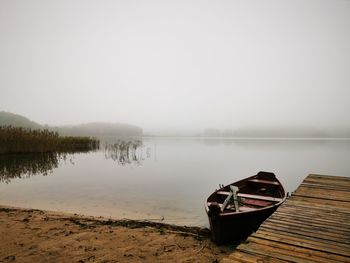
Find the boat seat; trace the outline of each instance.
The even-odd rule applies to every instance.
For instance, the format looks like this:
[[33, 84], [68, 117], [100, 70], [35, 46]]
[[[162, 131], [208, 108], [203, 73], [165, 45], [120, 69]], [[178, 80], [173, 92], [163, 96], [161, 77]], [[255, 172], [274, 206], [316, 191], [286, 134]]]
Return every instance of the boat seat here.
[[[244, 206], [240, 206], [239, 208], [239, 212], [244, 212], [255, 211], [258, 209], [256, 208]], [[231, 210], [231, 211], [235, 211], [235, 207], [233, 206], [228, 206], [225, 211], [228, 212]], [[211, 203], [212, 202], [208, 202], [208, 207]], [[217, 204], [221, 207], [222, 207], [222, 204]]]
[[255, 211], [258, 209], [254, 208], [245, 206], [240, 206], [239, 208], [239, 212], [246, 212]]
[[[237, 195], [239, 197], [255, 199], [260, 200], [264, 200], [268, 201], [279, 202], [283, 200], [283, 198], [279, 198], [267, 196], [257, 195], [241, 193], [238, 192]], [[231, 193], [227, 191], [218, 191], [217, 194], [222, 195], [228, 195]]]
[[249, 179], [248, 182], [259, 183], [272, 185], [276, 185], [276, 186], [280, 185], [278, 182], [274, 181], [265, 180], [257, 179]]
[[253, 199], [262, 200], [270, 201], [279, 202], [283, 200], [283, 198], [279, 198], [267, 196], [257, 195], [241, 193], [238, 193], [238, 197], [249, 198]]

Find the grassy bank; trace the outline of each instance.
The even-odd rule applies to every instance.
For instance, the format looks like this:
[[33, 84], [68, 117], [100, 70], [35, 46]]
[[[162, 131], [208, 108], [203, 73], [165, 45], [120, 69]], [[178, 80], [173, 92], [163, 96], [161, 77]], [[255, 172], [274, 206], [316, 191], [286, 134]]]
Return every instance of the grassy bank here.
[[99, 146], [99, 141], [95, 139], [87, 137], [65, 137], [59, 136], [57, 132], [51, 132], [47, 130], [35, 130], [17, 127], [5, 126], [7, 127], [0, 127], [0, 154], [17, 153], [33, 153], [56, 152], [64, 152], [85, 151], [97, 149]]

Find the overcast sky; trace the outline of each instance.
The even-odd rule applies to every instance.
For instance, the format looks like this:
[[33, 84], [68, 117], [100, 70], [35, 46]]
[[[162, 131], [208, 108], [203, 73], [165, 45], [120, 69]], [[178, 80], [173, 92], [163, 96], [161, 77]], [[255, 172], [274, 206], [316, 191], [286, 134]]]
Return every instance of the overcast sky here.
[[0, 0], [0, 109], [24, 115], [37, 122], [52, 125], [80, 123], [94, 121], [123, 122], [139, 125], [146, 129], [191, 129], [211, 127], [226, 128], [266, 125], [282, 126], [291, 125], [309, 126], [324, 129], [331, 127], [350, 127], [350, 1], [343, 0], [237, 1], [188, 1], [151, 1], [141, 0], [137, 1], [37, 0]]

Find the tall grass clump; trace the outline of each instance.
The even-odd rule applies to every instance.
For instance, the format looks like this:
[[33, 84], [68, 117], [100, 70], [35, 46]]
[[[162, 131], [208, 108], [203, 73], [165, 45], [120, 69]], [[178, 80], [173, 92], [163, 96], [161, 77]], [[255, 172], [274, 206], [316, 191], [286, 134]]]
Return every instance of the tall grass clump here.
[[4, 127], [0, 127], [0, 154], [17, 153], [34, 153], [57, 152], [66, 152], [87, 151], [94, 150], [99, 148], [99, 140], [87, 137], [65, 137], [59, 136], [57, 132], [53, 132], [46, 130], [36, 130], [18, 127], [6, 126]]
[[[132, 164], [140, 165], [142, 160], [143, 160], [142, 152], [142, 141], [138, 140], [128, 141], [119, 140], [115, 143], [109, 144], [105, 144], [105, 155], [106, 159], [111, 159], [117, 162], [122, 165], [129, 164], [134, 163]], [[141, 151], [138, 151], [138, 149], [141, 150]]]

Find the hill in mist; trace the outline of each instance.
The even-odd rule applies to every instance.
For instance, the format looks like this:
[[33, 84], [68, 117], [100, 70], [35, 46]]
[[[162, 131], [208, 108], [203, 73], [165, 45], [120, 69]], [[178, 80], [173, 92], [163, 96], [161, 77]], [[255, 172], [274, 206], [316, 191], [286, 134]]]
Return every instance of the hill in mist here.
[[63, 126], [59, 126], [51, 127], [46, 125], [42, 125], [31, 120], [21, 115], [3, 111], [0, 111], [0, 126], [8, 126], [28, 128], [35, 129], [47, 129], [51, 131], [57, 131], [60, 135], [67, 136], [94, 136], [98, 137], [103, 136], [141, 136], [143, 132], [142, 128], [134, 125], [117, 123], [106, 123], [98, 122], [75, 125]]
[[23, 116], [16, 114], [4, 111], [1, 111], [0, 114], [0, 126], [6, 126], [21, 127], [35, 129], [41, 129], [44, 127], [43, 126]]

